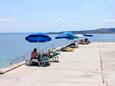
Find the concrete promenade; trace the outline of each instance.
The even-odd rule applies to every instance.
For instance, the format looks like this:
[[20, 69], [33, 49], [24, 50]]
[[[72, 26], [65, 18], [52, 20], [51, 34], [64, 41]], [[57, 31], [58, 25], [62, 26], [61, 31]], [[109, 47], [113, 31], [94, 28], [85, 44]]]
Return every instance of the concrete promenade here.
[[114, 82], [115, 78], [114, 79], [115, 73], [115, 51], [115, 43], [113, 42], [109, 43], [94, 43], [87, 45], [80, 45], [79, 48], [75, 49], [75, 51], [73, 52], [59, 52], [61, 53], [60, 58], [60, 62], [58, 63], [51, 63], [51, 66], [47, 67], [40, 67], [28, 66], [24, 65], [9, 72], [4, 74], [0, 75], [0, 86], [115, 86]]

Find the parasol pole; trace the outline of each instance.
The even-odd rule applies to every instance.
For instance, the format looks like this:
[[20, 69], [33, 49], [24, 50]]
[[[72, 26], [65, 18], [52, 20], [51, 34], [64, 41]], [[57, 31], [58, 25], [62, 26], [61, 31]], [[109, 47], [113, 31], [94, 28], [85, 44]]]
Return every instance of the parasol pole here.
[[51, 45], [52, 49], [52, 53], [54, 48], [53, 41], [53, 39], [51, 43], [52, 47]]
[[39, 42], [37, 40], [38, 47], [38, 51], [39, 49]]

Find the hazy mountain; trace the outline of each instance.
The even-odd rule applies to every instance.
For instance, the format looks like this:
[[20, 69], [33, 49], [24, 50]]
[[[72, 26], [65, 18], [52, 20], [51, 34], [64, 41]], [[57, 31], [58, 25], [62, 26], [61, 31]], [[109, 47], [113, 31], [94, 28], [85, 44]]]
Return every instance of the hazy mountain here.
[[[76, 31], [70, 31], [77, 34], [87, 34], [85, 33], [94, 34], [115, 34], [115, 28], [102, 28], [93, 30], [88, 30]], [[60, 33], [62, 32], [51, 32], [49, 33], [54, 34]]]

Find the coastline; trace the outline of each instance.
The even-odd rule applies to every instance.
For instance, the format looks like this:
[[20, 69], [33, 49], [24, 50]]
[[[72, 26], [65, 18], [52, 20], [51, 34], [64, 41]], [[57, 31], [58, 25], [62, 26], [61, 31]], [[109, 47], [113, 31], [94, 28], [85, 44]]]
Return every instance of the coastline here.
[[[15, 64], [7, 66], [8, 67], [4, 67], [0, 68], [0, 74], [4, 74], [17, 68], [23, 65], [25, 65], [25, 62], [26, 58], [25, 60]], [[60, 47], [55, 48], [53, 51], [59, 50], [64, 47], [68, 46], [70, 44], [65, 45]]]
[[0, 68], [0, 74], [4, 74], [17, 68], [23, 65], [25, 65], [25, 61], [21, 61], [23, 62], [20, 62], [16, 64], [11, 65], [7, 67]]
[[[77, 47], [74, 52], [61, 52], [60, 58], [60, 62], [58, 63], [52, 63], [51, 66], [47, 67], [29, 67], [25, 65], [20, 66], [20, 67], [6, 73], [2, 75], [0, 75], [0, 86], [9, 86], [10, 83], [13, 86], [35, 86], [47, 86], [77, 86], [75, 85], [82, 86], [100, 86], [108, 84], [112, 86], [114, 86], [115, 85], [114, 83], [115, 77], [114, 79], [115, 72], [114, 68], [115, 64], [114, 62], [115, 52], [115, 42], [95, 42], [88, 45], [80, 45], [78, 49]], [[100, 56], [101, 54], [103, 71], [101, 69], [100, 58]], [[102, 73], [103, 72], [104, 83], [103, 84]]]

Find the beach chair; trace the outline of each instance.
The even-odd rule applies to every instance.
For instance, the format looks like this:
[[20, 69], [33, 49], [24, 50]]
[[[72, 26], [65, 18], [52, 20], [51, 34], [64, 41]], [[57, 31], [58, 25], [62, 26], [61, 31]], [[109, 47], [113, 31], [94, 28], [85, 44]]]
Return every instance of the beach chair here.
[[41, 56], [40, 61], [41, 65], [45, 66], [49, 66], [51, 64], [48, 56]]
[[42, 55], [39, 59], [41, 60], [39, 61], [38, 59], [26, 60], [26, 65], [31, 66], [49, 66], [50, 65], [50, 61], [49, 61], [48, 57], [43, 57]]
[[78, 48], [79, 44], [77, 41], [75, 41], [69, 45], [67, 46], [70, 48]]
[[62, 48], [61, 51], [68, 52], [73, 52], [75, 48], [65, 47], [66, 48]]
[[51, 62], [59, 62], [59, 57], [60, 53], [58, 51], [54, 51], [50, 56], [49, 58]]
[[40, 65], [40, 61], [39, 63], [38, 59], [34, 59], [30, 60], [27, 60], [25, 61], [26, 65], [31, 66], [33, 66], [38, 65], [36, 66]]

